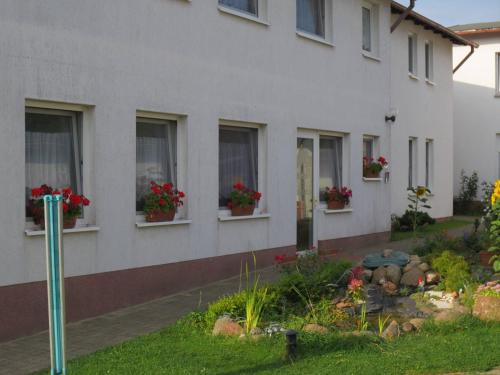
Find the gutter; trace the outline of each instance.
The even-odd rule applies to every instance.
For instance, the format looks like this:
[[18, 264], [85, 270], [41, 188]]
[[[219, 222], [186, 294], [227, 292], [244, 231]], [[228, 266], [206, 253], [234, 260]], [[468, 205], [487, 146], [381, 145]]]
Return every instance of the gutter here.
[[471, 50], [470, 51], [462, 60], [453, 70], [453, 73], [455, 73], [471, 56], [475, 51], [475, 47], [472, 45], [470, 46]]
[[410, 4], [408, 8], [405, 9], [405, 10], [399, 17], [391, 27], [391, 33], [393, 33], [402, 21], [406, 19], [407, 15], [408, 16], [415, 6], [415, 1], [417, 0], [410, 0]]

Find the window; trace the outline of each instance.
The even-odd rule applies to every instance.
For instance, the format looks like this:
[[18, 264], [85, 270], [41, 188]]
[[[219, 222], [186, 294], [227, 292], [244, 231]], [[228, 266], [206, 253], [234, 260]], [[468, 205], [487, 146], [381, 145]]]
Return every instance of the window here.
[[495, 54], [496, 66], [496, 95], [499, 96], [500, 96], [500, 52], [499, 52]]
[[258, 7], [258, 0], [219, 0], [219, 4], [229, 8], [233, 9], [258, 17], [259, 10]]
[[326, 21], [325, 12], [326, 11], [325, 4], [325, 0], [296, 0], [296, 6], [297, 28], [298, 30], [324, 38], [326, 34], [325, 19]]
[[429, 139], [427, 141], [426, 139], [425, 160], [425, 186], [430, 189], [432, 188], [433, 178], [433, 141]]
[[408, 37], [408, 53], [409, 73], [416, 75], [417, 73], [417, 38], [415, 34], [410, 34]]
[[78, 193], [82, 194], [81, 153], [81, 129], [78, 123], [79, 116], [76, 112], [27, 108], [25, 116], [25, 157], [26, 201], [27, 205], [31, 194], [31, 188], [46, 184], [54, 188], [70, 187]]
[[229, 126], [221, 125], [219, 129], [219, 207], [226, 207], [228, 202], [229, 197], [235, 183], [240, 182], [249, 188], [254, 190], [258, 190], [258, 128]]
[[362, 9], [362, 47], [363, 51], [368, 52], [373, 55], [378, 55], [378, 7], [371, 3], [367, 2], [363, 2]]
[[431, 81], [433, 81], [433, 46], [432, 42], [428, 41], [425, 44], [425, 76], [426, 80]]
[[363, 158], [367, 158], [370, 159], [374, 157], [374, 138], [365, 136], [363, 139]]
[[414, 187], [414, 184], [416, 184], [417, 177], [417, 169], [416, 165], [417, 155], [417, 139], [415, 138], [410, 138], [409, 141], [409, 151], [408, 178], [408, 187]]
[[166, 120], [142, 118], [137, 118], [136, 123], [136, 211], [142, 211], [144, 204], [144, 196], [149, 190], [151, 181], [155, 181], [158, 183], [171, 183], [177, 188], [177, 122], [174, 120]]
[[336, 136], [320, 136], [320, 143], [319, 170], [320, 176], [319, 180], [320, 194], [320, 199], [324, 200], [324, 192], [326, 187], [342, 187], [342, 176], [343, 170], [342, 166], [343, 138]]

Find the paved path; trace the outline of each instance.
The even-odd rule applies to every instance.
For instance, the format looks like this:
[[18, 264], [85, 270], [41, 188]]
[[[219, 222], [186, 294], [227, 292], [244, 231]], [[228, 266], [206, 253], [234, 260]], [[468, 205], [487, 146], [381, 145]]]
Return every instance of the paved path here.
[[[68, 324], [67, 329], [68, 342], [67, 347], [69, 359], [79, 357], [109, 346], [115, 345], [134, 337], [147, 334], [158, 330], [174, 322], [187, 313], [216, 299], [221, 296], [238, 290], [239, 284], [239, 276], [195, 289], [135, 306], [130, 307], [98, 317]], [[7, 375], [28, 374], [45, 368], [50, 367], [48, 331], [0, 344], [0, 375]], [[415, 244], [417, 240], [402, 241], [378, 244], [351, 252], [343, 252], [336, 255], [355, 261], [359, 260], [365, 255], [386, 248], [391, 248], [399, 250], [410, 250]], [[259, 271], [262, 281], [273, 282], [278, 276], [273, 267]], [[453, 235], [461, 235], [465, 228], [460, 228], [449, 232]]]

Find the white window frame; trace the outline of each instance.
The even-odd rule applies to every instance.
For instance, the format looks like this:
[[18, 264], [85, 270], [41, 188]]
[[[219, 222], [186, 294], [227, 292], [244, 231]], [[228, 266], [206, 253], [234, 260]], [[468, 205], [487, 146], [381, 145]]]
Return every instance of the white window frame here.
[[[26, 99], [24, 111], [35, 113], [47, 113], [60, 114], [65, 112], [70, 113], [76, 117], [77, 123], [80, 128], [81, 139], [79, 141], [81, 154], [79, 155], [80, 163], [78, 167], [81, 168], [80, 173], [76, 173], [81, 177], [79, 188], [81, 193], [88, 197], [92, 202], [94, 199], [93, 194], [95, 190], [94, 185], [94, 174], [91, 168], [94, 164], [94, 128], [93, 117], [90, 113], [94, 110], [92, 105], [67, 103], [36, 99]], [[92, 231], [100, 229], [94, 226], [96, 223], [96, 212], [95, 205], [91, 204], [90, 206], [83, 207], [83, 213], [82, 217], [78, 218], [74, 229], [64, 231], [77, 232], [81, 229], [87, 231], [86, 228]], [[34, 223], [31, 218], [26, 217], [25, 222], [25, 231], [27, 235], [42, 233]]]
[[237, 8], [232, 7], [224, 4], [221, 4], [218, 0], [218, 10], [224, 13], [235, 16], [261, 24], [268, 26], [270, 25], [268, 17], [268, 0], [257, 0], [257, 14], [248, 13]]
[[408, 188], [414, 187], [418, 186], [418, 137], [409, 137], [408, 140]]
[[379, 156], [380, 151], [379, 144], [379, 137], [375, 135], [365, 135], [367, 134], [363, 135], [362, 152], [362, 158], [365, 157], [364, 152], [364, 142], [367, 141], [371, 142], [372, 146], [371, 147], [372, 151], [372, 155], [370, 156], [374, 158], [375, 160], [377, 156]]
[[425, 184], [428, 189], [432, 191], [434, 184], [434, 139], [426, 139], [425, 150]]
[[[408, 44], [407, 48], [408, 54], [408, 74], [409, 74], [411, 78], [417, 78], [418, 72], [418, 39], [417, 34], [413, 33], [409, 33], [408, 36], [407, 42]], [[410, 40], [412, 41], [412, 45], [410, 50]], [[412, 64], [412, 67], [410, 67], [410, 60]], [[411, 50], [411, 54], [410, 56], [410, 52]]]
[[433, 42], [429, 40], [426, 40], [424, 46], [424, 47], [425, 78], [427, 82], [432, 83], [434, 82], [434, 49]]
[[495, 55], [495, 95], [496, 97], [500, 97], [500, 52], [496, 52]]
[[[296, 32], [297, 36], [308, 39], [330, 46], [334, 46], [333, 23], [333, 12], [334, 14], [333, 5], [333, 0], [324, 0], [325, 8], [325, 14], [324, 37], [299, 28], [297, 22], [297, 14], [295, 18]], [[295, 11], [298, 12], [296, 0], [292, 0], [295, 2]]]
[[363, 47], [363, 21], [362, 24], [362, 43], [361, 41], [362, 49], [362, 53], [367, 57], [372, 57], [379, 58], [379, 9], [378, 5], [367, 1], [363, 1], [361, 9], [361, 21], [363, 18], [363, 8], [369, 9], [370, 13], [370, 50], [365, 50]]
[[[186, 196], [183, 200], [183, 205], [177, 208], [177, 212], [174, 218], [174, 223], [177, 222], [187, 223], [188, 217], [189, 197], [189, 193], [186, 188], [187, 155], [187, 143], [186, 138], [187, 134], [186, 127], [187, 117], [183, 115], [157, 112], [141, 110], [136, 110], [135, 127], [139, 119], [140, 120], [151, 121], [152, 123], [158, 121], [176, 121], [176, 145], [177, 171], [177, 184], [176, 188], [181, 191], [185, 192]], [[136, 223], [138, 227], [142, 226], [141, 224], [145, 223], [144, 212], [138, 211], [135, 210], [136, 205], [135, 200], [135, 179], [134, 182], [134, 201], [133, 205], [136, 219]], [[147, 226], [162, 225], [162, 223], [151, 223]], [[134, 175], [134, 180], [136, 177], [137, 171]], [[136, 164], [135, 162], [134, 168], [136, 168]]]
[[[258, 167], [257, 176], [257, 189], [262, 195], [260, 200], [256, 205], [253, 216], [262, 216], [267, 215], [267, 152], [267, 128], [265, 124], [240, 121], [234, 120], [220, 119], [217, 131], [217, 160], [219, 160], [219, 133], [220, 127], [236, 127], [257, 129], [257, 137], [258, 159], [257, 163]], [[231, 216], [231, 210], [226, 207], [218, 207], [218, 215], [220, 220]], [[217, 182], [217, 194], [219, 194], [219, 185]], [[217, 167], [217, 176], [219, 176], [219, 172]]]
[[318, 199], [320, 208], [326, 208], [327, 206], [326, 202], [321, 200], [320, 191], [320, 161], [321, 163], [320, 154], [320, 142], [321, 138], [328, 138], [335, 137], [342, 138], [342, 160], [341, 164], [342, 172], [342, 185], [345, 186], [350, 187], [350, 172], [350, 162], [349, 139], [349, 134], [340, 132], [324, 131], [317, 132], [317, 137], [314, 137], [314, 142], [318, 144], [314, 145], [317, 150], [317, 155], [313, 156], [318, 160], [317, 177], [318, 185], [317, 189]]

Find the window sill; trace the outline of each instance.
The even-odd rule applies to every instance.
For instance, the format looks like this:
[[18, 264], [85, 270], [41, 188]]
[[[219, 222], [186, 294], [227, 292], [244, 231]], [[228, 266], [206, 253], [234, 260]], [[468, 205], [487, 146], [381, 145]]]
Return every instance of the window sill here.
[[321, 44], [331, 47], [335, 47], [335, 45], [323, 38], [319, 36], [302, 31], [298, 30], [296, 30], [296, 35], [299, 37], [314, 41]]
[[[89, 225], [90, 226], [85, 226], [77, 227], [69, 229], [63, 229], [63, 234], [81, 233], [88, 232], [98, 232], [101, 228], [97, 226], [93, 226]], [[25, 235], [29, 237], [38, 236], [44, 236], [45, 234], [45, 230], [41, 230], [37, 228], [35, 229], [25, 229]]]
[[419, 78], [419, 77], [414, 74], [410, 72], [408, 74], [409, 78], [417, 81], [421, 80]]
[[136, 226], [139, 228], [152, 227], [171, 226], [182, 225], [186, 225], [192, 223], [192, 220], [186, 220], [180, 219], [182, 220], [177, 220], [161, 222], [148, 222], [144, 221], [140, 222], [136, 222]]
[[432, 86], [436, 86], [436, 83], [428, 79], [425, 79], [425, 81], [428, 85]]
[[379, 62], [383, 61], [380, 58], [372, 54], [371, 53], [366, 51], [362, 51], [361, 54], [362, 54], [364, 58], [375, 61]]
[[270, 26], [270, 23], [265, 21], [262, 19], [247, 13], [230, 8], [222, 5], [218, 5], [218, 10], [221, 12], [225, 13], [245, 19], [265, 26]]
[[494, 97], [496, 98], [500, 98], [500, 92], [496, 92], [498, 93], [495, 93]]
[[221, 214], [219, 214], [218, 219], [218, 220], [222, 222], [231, 221], [250, 220], [257, 219], [266, 219], [271, 217], [271, 215], [269, 214], [257, 214], [245, 216], [233, 216]]
[[383, 181], [383, 178], [369, 178], [363, 177], [363, 181], [368, 182], [379, 182]]
[[325, 215], [334, 214], [350, 213], [354, 211], [353, 210], [352, 208], [346, 208], [342, 209], [338, 209], [336, 210], [328, 209], [322, 209], [322, 210]]

